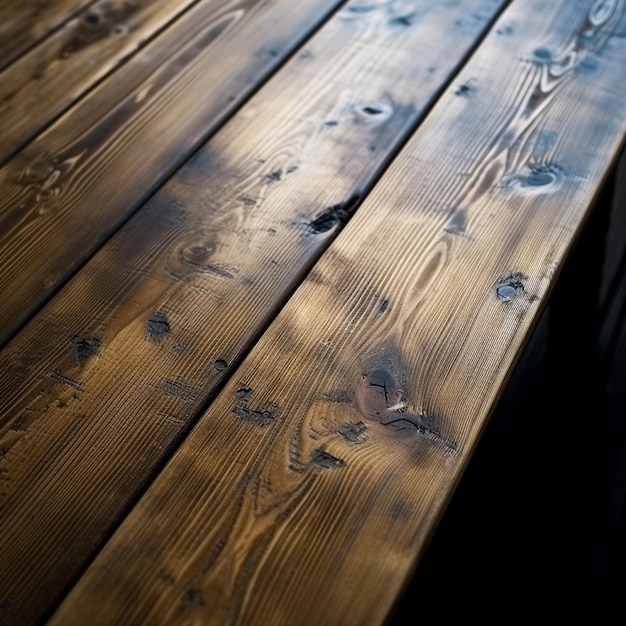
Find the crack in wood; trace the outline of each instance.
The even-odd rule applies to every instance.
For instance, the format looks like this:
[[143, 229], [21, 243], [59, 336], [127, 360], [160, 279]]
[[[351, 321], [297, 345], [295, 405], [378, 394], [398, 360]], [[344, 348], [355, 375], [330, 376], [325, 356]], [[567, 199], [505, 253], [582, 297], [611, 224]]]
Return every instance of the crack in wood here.
[[249, 408], [246, 406], [236, 406], [232, 411], [240, 420], [248, 422], [263, 428], [272, 424], [279, 414], [279, 408], [277, 404], [269, 402], [261, 404], [255, 409]]

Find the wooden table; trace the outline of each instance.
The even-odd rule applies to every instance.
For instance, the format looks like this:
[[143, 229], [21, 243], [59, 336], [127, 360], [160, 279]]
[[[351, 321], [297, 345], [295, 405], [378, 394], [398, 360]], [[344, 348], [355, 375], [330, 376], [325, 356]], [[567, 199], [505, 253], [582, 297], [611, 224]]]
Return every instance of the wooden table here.
[[592, 208], [620, 152], [626, 132], [626, 9], [622, 0], [298, 0], [57, 0], [5, 0], [0, 11], [0, 341], [0, 624], [383, 624], [418, 564]]

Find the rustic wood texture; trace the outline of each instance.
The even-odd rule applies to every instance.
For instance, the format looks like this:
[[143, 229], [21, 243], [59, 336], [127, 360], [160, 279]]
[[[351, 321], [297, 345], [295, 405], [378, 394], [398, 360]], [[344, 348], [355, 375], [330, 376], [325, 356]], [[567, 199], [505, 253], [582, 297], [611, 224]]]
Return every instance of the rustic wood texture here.
[[0, 70], [7, 66], [31, 47], [35, 45], [83, 8], [95, 2], [95, 0], [56, 0], [52, 2], [45, 0], [3, 0], [0, 10]]
[[88, 89], [135, 53], [151, 37], [192, 4], [195, 0], [102, 0], [86, 9], [0, 74], [0, 164], [4, 162], [84, 94]]
[[26, 624], [47, 611], [119, 521], [181, 439], [200, 410], [240, 360], [373, 183], [502, 6], [499, 0], [462, 0], [467, 20], [458, 19], [458, 1], [413, 0], [360, 11], [358, 2], [349, 3], [117, 233], [31, 323], [0, 354], [2, 374], [0, 381], [0, 551], [0, 606], [7, 606], [6, 623]]
[[74, 624], [382, 624], [421, 554], [523, 346], [606, 171], [610, 169], [626, 129], [622, 87], [626, 79], [624, 6], [621, 1], [515, 1], [368, 198], [228, 383], [179, 450], [55, 614], [50, 626]]
[[0, 170], [0, 284], [4, 285], [0, 311], [0, 344], [6, 341], [86, 259], [118, 225], [209, 135], [266, 76], [339, 2], [335, 0], [306, 0], [296, 3], [285, 0], [208, 0], [189, 10], [164, 33], [76, 105]]

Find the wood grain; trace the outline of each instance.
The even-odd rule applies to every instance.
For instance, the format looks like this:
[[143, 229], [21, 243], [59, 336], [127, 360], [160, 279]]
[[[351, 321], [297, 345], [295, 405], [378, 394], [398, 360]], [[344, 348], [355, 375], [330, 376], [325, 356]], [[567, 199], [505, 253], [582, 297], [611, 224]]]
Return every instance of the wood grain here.
[[74, 624], [379, 624], [384, 621], [421, 554], [525, 342], [607, 170], [611, 168], [626, 132], [622, 87], [626, 78], [625, 48], [621, 45], [626, 27], [623, 2], [515, 1], [371, 194], [258, 343], [173, 458], [55, 614], [50, 626]]
[[4, 343], [102, 243], [185, 159], [237, 107], [331, 10], [339, 0], [291, 2], [284, 0], [206, 0], [190, 10], [170, 28], [81, 101], [0, 170], [0, 284], [4, 285], [0, 310], [0, 344]]
[[[326, 247], [420, 118], [500, 7], [499, 0], [463, 0], [464, 12], [475, 16], [466, 23], [458, 23], [458, 1], [433, 2], [414, 0], [359, 12], [355, 1], [341, 11], [115, 235], [36, 318], [0, 353], [0, 553], [0, 606], [9, 605], [8, 624], [26, 624], [47, 611], [108, 535], [184, 436], [198, 413], [232, 371], [301, 278]], [[421, 17], [408, 25], [397, 21], [410, 13]]]
[[83, 8], [93, 4], [95, 0], [56, 0], [52, 2], [45, 0], [3, 0], [0, 10], [0, 70], [7, 66], [31, 47], [35, 45]]
[[171, 20], [188, 8], [195, 0], [174, 1], [169, 0], [101, 0], [87, 8], [0, 74], [0, 164], [2, 164], [106, 75], [130, 57]]

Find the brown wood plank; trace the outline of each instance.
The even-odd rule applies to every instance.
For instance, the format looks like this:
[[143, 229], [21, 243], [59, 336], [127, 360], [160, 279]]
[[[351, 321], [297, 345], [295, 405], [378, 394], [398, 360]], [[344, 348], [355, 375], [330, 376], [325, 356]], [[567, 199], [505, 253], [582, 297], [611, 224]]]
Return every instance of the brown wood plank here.
[[83, 95], [91, 87], [132, 55], [171, 20], [197, 0], [102, 0], [89, 7], [0, 74], [0, 164], [4, 162]]
[[51, 2], [47, 0], [3, 0], [0, 10], [0, 70], [8, 65], [31, 47], [35, 45], [83, 8], [96, 0], [55, 0]]
[[626, 76], [624, 38], [626, 19], [622, 1], [515, 1], [372, 193], [252, 351], [196, 427], [51, 620], [50, 625], [91, 624], [378, 624], [384, 621], [421, 554], [525, 342], [607, 170], [611, 168], [626, 129], [622, 89]]
[[[410, 7], [421, 19], [412, 21], [386, 4], [362, 13], [356, 1], [340, 12], [122, 228], [29, 325], [0, 353], [0, 449], [0, 554], [0, 606], [10, 606], [9, 623], [27, 623], [50, 608], [176, 446], [203, 405], [213, 395], [308, 268], [328, 244], [352, 207], [350, 199], [366, 191], [501, 6], [492, 0], [411, 1]], [[470, 18], [457, 24], [459, 5]]]
[[0, 310], [0, 345], [8, 339], [135, 208], [205, 139], [300, 41], [338, 4], [339, 0], [307, 0], [295, 3], [284, 0], [206, 0], [191, 9], [170, 28], [69, 111], [0, 170], [0, 284], [4, 285]]

